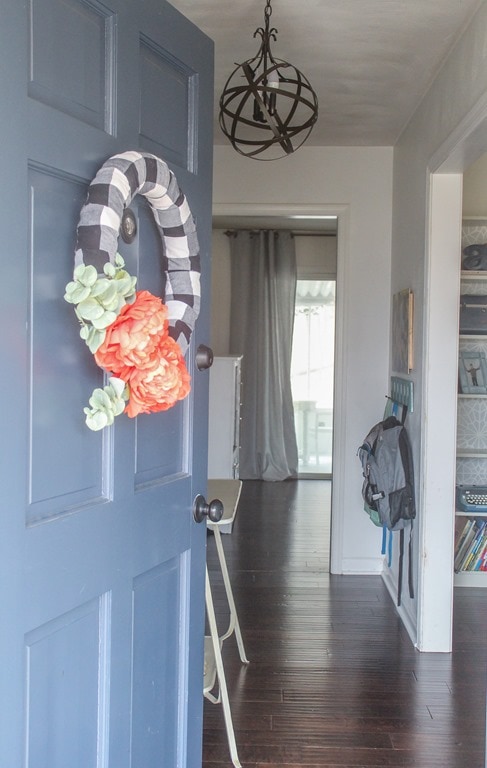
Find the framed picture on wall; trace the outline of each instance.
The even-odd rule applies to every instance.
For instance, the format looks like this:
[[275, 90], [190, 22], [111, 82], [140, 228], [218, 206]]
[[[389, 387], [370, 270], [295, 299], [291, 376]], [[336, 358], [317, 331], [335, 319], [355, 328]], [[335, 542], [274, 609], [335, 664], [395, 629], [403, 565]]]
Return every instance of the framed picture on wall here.
[[412, 289], [405, 289], [393, 295], [392, 330], [392, 368], [395, 373], [410, 373], [413, 368], [413, 317], [414, 299]]
[[460, 351], [459, 356], [459, 388], [461, 394], [487, 394], [487, 362], [485, 353], [481, 352], [467, 351]]

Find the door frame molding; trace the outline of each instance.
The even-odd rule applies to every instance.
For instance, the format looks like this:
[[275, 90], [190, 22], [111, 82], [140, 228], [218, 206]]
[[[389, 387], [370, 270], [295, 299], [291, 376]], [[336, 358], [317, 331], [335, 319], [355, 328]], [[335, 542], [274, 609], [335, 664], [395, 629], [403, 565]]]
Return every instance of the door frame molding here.
[[351, 269], [350, 244], [350, 221], [349, 204], [330, 204], [324, 202], [310, 205], [234, 203], [214, 203], [213, 208], [213, 216], [275, 216], [289, 217], [294, 215], [305, 216], [337, 216], [337, 265], [336, 288], [335, 344], [334, 389], [334, 423], [333, 430], [332, 475], [333, 479], [331, 507], [332, 526], [331, 533], [330, 572], [335, 573], [342, 573], [344, 534], [344, 516], [333, 512], [343, 508], [346, 482], [345, 473], [345, 443], [347, 380], [345, 373], [346, 357], [339, 351], [346, 349], [345, 342], [347, 338], [347, 321], [349, 310], [347, 297], [349, 293], [347, 289]]

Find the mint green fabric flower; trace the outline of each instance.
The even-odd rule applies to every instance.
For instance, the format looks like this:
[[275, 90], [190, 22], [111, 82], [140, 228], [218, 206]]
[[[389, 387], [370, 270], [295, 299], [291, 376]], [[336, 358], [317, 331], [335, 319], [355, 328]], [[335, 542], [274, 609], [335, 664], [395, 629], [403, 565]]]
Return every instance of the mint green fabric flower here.
[[122, 257], [117, 253], [115, 259], [115, 264], [109, 263], [104, 265], [104, 277], [100, 276], [94, 266], [81, 264], [76, 267], [73, 274], [73, 280], [66, 285], [64, 298], [67, 302], [75, 305], [75, 312], [81, 324], [80, 336], [86, 343], [93, 355], [105, 340], [106, 328], [114, 322], [123, 306], [134, 301], [137, 278], [132, 276], [124, 269], [125, 263]]
[[108, 385], [103, 388], [95, 388], [89, 401], [90, 408], [86, 407], [84, 409], [86, 425], [93, 431], [98, 431], [113, 424], [115, 417], [123, 412], [127, 398], [128, 399], [125, 382], [117, 377], [110, 377]]

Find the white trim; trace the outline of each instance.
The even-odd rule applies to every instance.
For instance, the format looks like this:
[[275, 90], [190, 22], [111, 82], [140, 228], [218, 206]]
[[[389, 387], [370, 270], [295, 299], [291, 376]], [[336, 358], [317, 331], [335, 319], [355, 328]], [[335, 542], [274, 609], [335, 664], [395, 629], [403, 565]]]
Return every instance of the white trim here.
[[366, 578], [370, 576], [381, 576], [384, 568], [383, 558], [380, 554], [376, 557], [349, 557], [341, 559], [341, 569], [338, 573], [341, 575], [357, 575]]
[[415, 618], [407, 609], [404, 604], [397, 606], [397, 585], [392, 576], [391, 570], [385, 567], [382, 573], [382, 578], [385, 585], [396, 608], [398, 614], [414, 646], [416, 643], [416, 633]]
[[347, 288], [349, 283], [351, 258], [350, 249], [350, 213], [349, 206], [335, 207], [338, 216], [337, 237], [337, 270], [335, 328], [335, 366], [333, 432], [331, 517], [332, 521], [331, 532], [330, 572], [340, 574], [344, 569], [343, 559], [344, 547], [344, 515], [338, 513], [345, 508], [345, 488], [347, 480], [345, 468], [348, 464], [345, 454], [347, 427], [347, 378], [345, 370], [346, 357], [345, 352], [348, 335], [349, 301], [349, 292]]
[[462, 174], [431, 174], [425, 268], [425, 302], [423, 360], [422, 425], [422, 477], [419, 528], [419, 557], [417, 635], [417, 646], [421, 651], [450, 652], [452, 647], [454, 515], [455, 505], [457, 372], [458, 368], [458, 326], [461, 235]]

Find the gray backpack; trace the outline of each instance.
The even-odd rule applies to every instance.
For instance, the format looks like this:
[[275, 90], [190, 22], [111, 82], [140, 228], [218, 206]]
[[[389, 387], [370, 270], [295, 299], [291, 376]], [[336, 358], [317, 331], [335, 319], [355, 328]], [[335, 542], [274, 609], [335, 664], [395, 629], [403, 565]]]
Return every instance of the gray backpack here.
[[362, 492], [366, 510], [374, 523], [393, 531], [402, 529], [415, 517], [414, 478], [411, 449], [406, 429], [395, 416], [390, 416], [371, 428], [359, 450], [358, 454], [361, 461], [364, 478]]
[[[365, 510], [374, 524], [383, 528], [383, 544], [382, 551], [385, 555], [386, 531], [400, 531], [400, 561], [398, 605], [400, 601], [402, 582], [402, 565], [404, 549], [404, 528], [412, 522], [416, 515], [414, 492], [414, 477], [411, 446], [405, 426], [394, 416], [389, 416], [371, 429], [358, 450], [358, 455], [361, 462], [364, 479], [362, 489]], [[412, 538], [410, 535], [409, 548], [409, 596], [414, 597], [411, 568]], [[392, 547], [392, 540], [389, 536], [389, 546]]]

